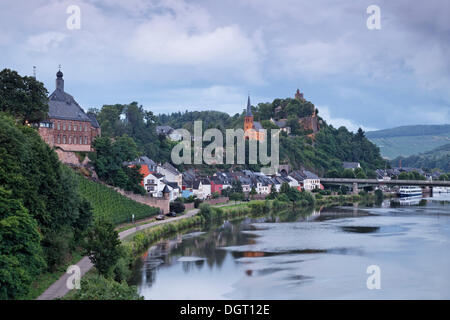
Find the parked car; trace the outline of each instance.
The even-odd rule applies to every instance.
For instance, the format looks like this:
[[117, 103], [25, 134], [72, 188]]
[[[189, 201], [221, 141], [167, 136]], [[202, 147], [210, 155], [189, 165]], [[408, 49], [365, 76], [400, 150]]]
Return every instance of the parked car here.
[[176, 213], [173, 211], [170, 212], [166, 214], [168, 217], [176, 217]]
[[165, 219], [164, 215], [160, 214], [161, 215], [156, 216], [156, 220], [164, 220]]

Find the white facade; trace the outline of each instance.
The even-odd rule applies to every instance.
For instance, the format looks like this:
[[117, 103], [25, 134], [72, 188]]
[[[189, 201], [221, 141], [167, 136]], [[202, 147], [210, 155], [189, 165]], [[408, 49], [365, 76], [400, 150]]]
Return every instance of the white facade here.
[[158, 175], [150, 174], [145, 177], [144, 178], [144, 187], [147, 191], [152, 197], [162, 197], [162, 190], [164, 189], [165, 183], [161, 181], [164, 179], [164, 176]]
[[158, 166], [157, 168], [157, 172], [163, 175], [167, 181], [177, 183], [180, 188], [182, 187], [182, 174], [178, 172], [179, 173], [176, 173], [171, 170], [167, 169], [162, 166]]
[[295, 187], [293, 188], [299, 189], [297, 188], [301, 186], [300, 185], [299, 181], [290, 176], [288, 176], [286, 177], [290, 180], [289, 183], [288, 183], [290, 187]]
[[309, 191], [315, 189], [320, 189], [320, 179], [304, 179], [303, 184], [304, 189]]

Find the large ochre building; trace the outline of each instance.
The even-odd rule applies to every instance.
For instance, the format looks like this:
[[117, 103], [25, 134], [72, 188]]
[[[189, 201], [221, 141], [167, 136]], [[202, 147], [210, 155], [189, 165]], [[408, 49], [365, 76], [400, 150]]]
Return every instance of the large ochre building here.
[[101, 129], [94, 115], [86, 114], [72, 96], [64, 91], [64, 81], [62, 72], [58, 71], [56, 75], [56, 89], [49, 97], [49, 110], [47, 119], [39, 124], [39, 133], [46, 143], [53, 147], [57, 147], [64, 151], [92, 151], [91, 147], [91, 143], [95, 138], [101, 134]]

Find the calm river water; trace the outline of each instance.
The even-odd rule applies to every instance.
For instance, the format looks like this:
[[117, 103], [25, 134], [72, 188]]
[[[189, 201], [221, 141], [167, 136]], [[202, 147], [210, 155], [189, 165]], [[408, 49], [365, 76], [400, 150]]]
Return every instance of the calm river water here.
[[[188, 233], [160, 243], [150, 248], [136, 268], [133, 281], [145, 299], [450, 299], [450, 195], [427, 198], [426, 204], [421, 206], [408, 204], [393, 206], [388, 201], [377, 207], [343, 207], [295, 213], [284, 213], [258, 218], [247, 219], [212, 227], [207, 230]], [[369, 290], [366, 283], [369, 276], [367, 269], [371, 264], [379, 267], [381, 288]]]

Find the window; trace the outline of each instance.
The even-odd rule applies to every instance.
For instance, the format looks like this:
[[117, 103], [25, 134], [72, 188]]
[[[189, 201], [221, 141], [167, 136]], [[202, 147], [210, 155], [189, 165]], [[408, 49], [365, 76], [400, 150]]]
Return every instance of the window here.
[[89, 125], [85, 124], [85, 132], [87, 132], [88, 126]]
[[88, 140], [86, 135], [84, 138], [85, 144], [88, 144]]
[[74, 136], [74, 142], [72, 143], [77, 144], [77, 136]]
[[69, 136], [69, 144], [72, 144], [72, 136]]
[[63, 122], [63, 129], [65, 132], [66, 128], [66, 122]]
[[74, 127], [74, 131], [77, 131], [77, 125], [75, 123], [73, 129]]
[[63, 144], [66, 144], [66, 137], [64, 134], [63, 139]]
[[61, 130], [61, 123], [59, 122], [57, 122], [57, 130]]
[[72, 129], [72, 125], [70, 122], [68, 125], [68, 131], [71, 131]]
[[[57, 143], [60, 144], [61, 142], [61, 137], [59, 134], [57, 137]], [[59, 123], [58, 122], [58, 124], [59, 124]]]

